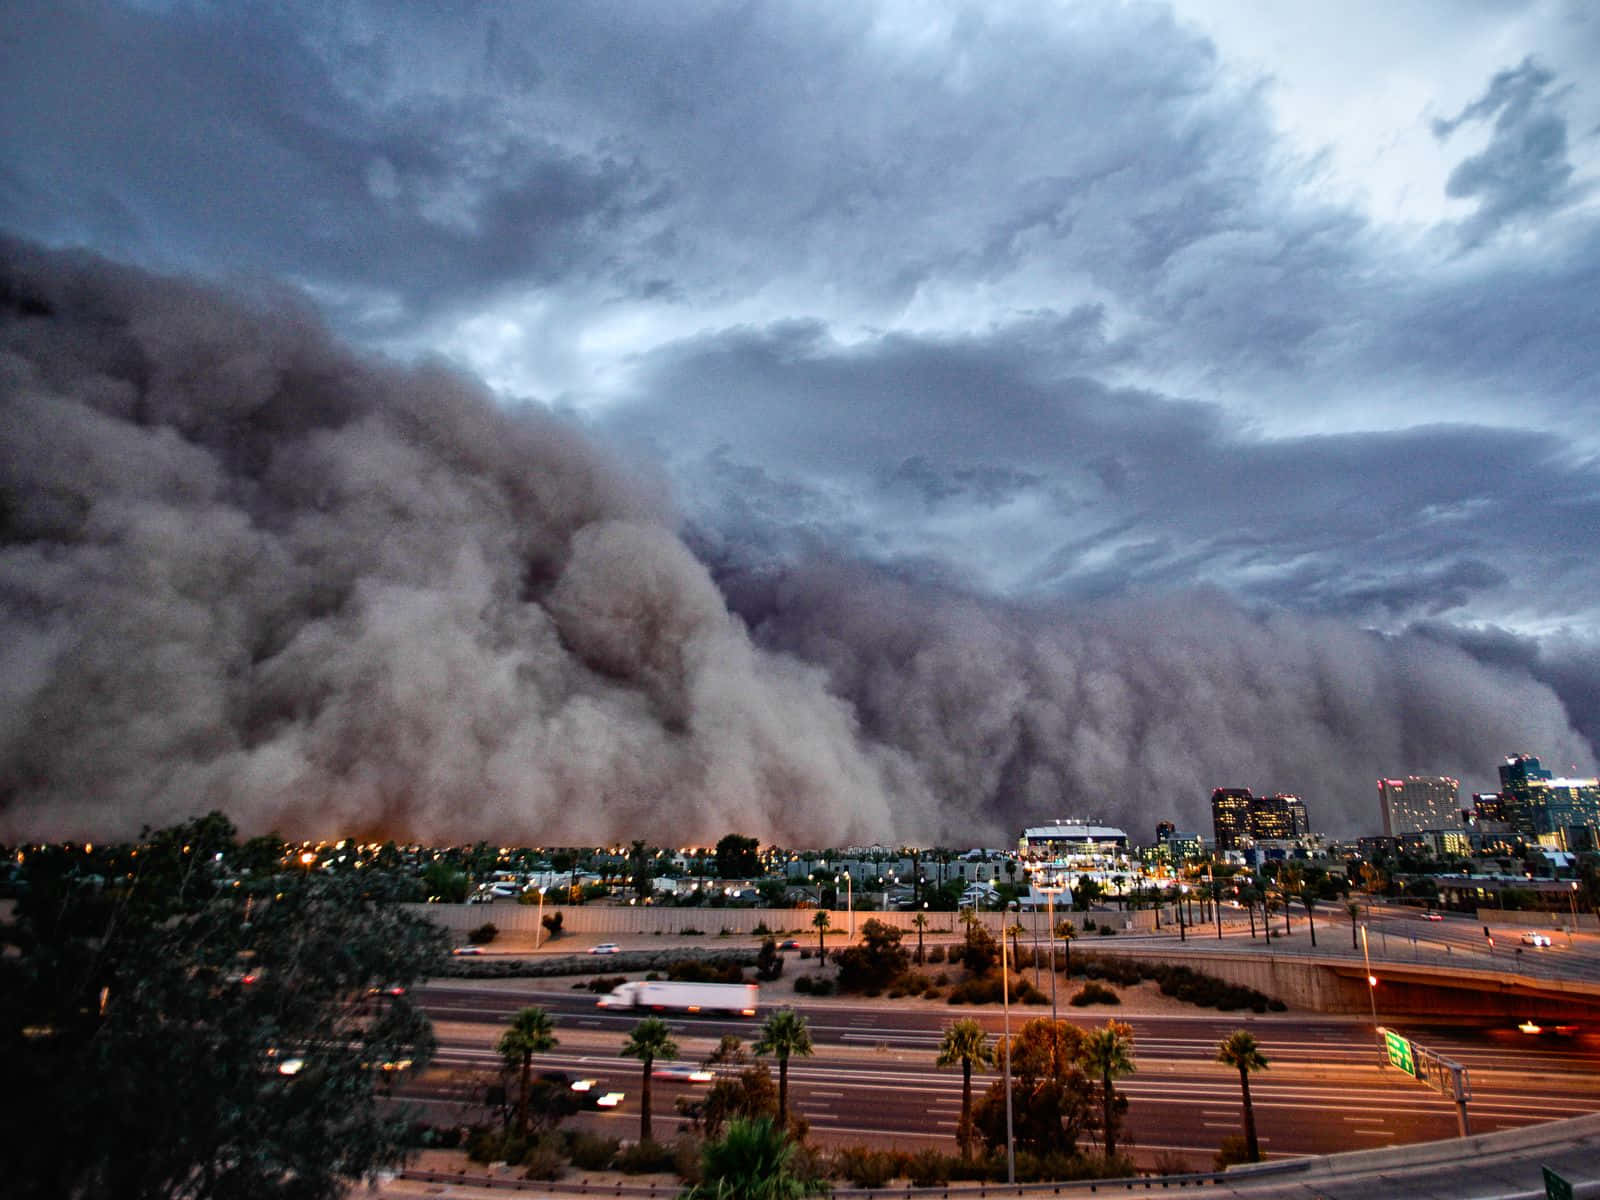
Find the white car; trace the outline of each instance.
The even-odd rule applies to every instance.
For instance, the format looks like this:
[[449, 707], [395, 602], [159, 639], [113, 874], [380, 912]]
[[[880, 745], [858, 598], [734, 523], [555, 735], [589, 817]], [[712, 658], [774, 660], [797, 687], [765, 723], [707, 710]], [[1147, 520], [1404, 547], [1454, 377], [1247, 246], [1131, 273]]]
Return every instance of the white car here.
[[587, 953], [605, 955], [620, 953], [622, 948], [617, 944], [612, 942], [605, 942], [592, 947]]
[[1521, 941], [1524, 945], [1539, 947], [1550, 947], [1553, 943], [1548, 935], [1537, 932], [1530, 932], [1522, 934]]

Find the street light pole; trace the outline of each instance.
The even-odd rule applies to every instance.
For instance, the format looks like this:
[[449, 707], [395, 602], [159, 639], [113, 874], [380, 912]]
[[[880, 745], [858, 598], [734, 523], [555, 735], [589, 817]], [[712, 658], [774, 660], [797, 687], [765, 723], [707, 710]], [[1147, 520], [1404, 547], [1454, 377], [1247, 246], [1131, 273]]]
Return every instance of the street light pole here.
[[1217, 938], [1221, 941], [1223, 936], [1222, 929], [1220, 906], [1220, 900], [1215, 886], [1212, 865], [1207, 863], [1207, 877], [1213, 911], [1215, 915]]
[[[1008, 1184], [1015, 1184], [1015, 1162], [1010, 1038], [1008, 964], [1004, 923], [1002, 919], [1001, 941], [1002, 961], [1004, 1029], [1004, 1083], [1006, 1102], [1006, 1132]], [[1008, 912], [1008, 908], [1002, 910], [1003, 915]]]
[[[1376, 978], [1372, 973], [1368, 945], [1368, 927], [1364, 923], [1361, 927], [1361, 935], [1363, 956], [1369, 990], [1369, 998], [1375, 1035], [1378, 1028], [1375, 999]], [[1387, 1057], [1381, 1045], [1379, 1050], [1380, 1062], [1380, 1069], [1387, 1063]]]
[[545, 888], [541, 887], [537, 889], [538, 893], [538, 915], [535, 932], [536, 936], [534, 951], [539, 950], [542, 940], [542, 911], [545, 894]]

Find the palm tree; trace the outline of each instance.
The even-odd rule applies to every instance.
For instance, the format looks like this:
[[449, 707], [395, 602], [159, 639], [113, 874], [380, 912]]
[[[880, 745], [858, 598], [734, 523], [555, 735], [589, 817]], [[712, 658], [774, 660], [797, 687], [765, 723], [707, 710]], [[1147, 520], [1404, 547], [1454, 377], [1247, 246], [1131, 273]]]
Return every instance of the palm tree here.
[[1351, 921], [1352, 939], [1352, 950], [1358, 949], [1357, 936], [1360, 907], [1357, 902], [1351, 901], [1346, 903], [1346, 909]]
[[[1077, 932], [1075, 925], [1071, 922], [1063, 920], [1056, 925], [1055, 932], [1055, 937], [1063, 942], [1065, 963], [1065, 974], [1069, 979], [1071, 975], [1070, 956], [1070, 945]], [[1051, 963], [1054, 970], [1055, 963]]]
[[1105, 1027], [1088, 1033], [1085, 1038], [1082, 1052], [1085, 1069], [1092, 1074], [1098, 1074], [1101, 1082], [1106, 1159], [1113, 1159], [1116, 1153], [1115, 1079], [1132, 1073], [1136, 1070], [1132, 1053], [1132, 1028], [1124, 1022], [1108, 1021]]
[[622, 1055], [642, 1060], [640, 1141], [645, 1142], [651, 1141], [651, 1119], [652, 1115], [651, 1084], [653, 1063], [657, 1059], [672, 1060], [678, 1057], [678, 1048], [666, 1023], [659, 1018], [649, 1017], [638, 1022], [622, 1048]]
[[811, 923], [818, 930], [819, 938], [819, 958], [823, 963], [826, 959], [825, 940], [825, 934], [831, 926], [831, 918], [828, 910], [819, 910], [814, 915]]
[[763, 1026], [761, 1036], [754, 1047], [757, 1055], [773, 1054], [777, 1058], [779, 1066], [779, 1091], [777, 1119], [780, 1129], [788, 1127], [787, 1076], [790, 1056], [795, 1055], [806, 1057], [814, 1053], [806, 1019], [791, 1008], [785, 1008], [771, 1014]]
[[1011, 961], [1014, 968], [1020, 967], [1020, 959], [1019, 938], [1026, 930], [1020, 922], [1015, 922], [1005, 928], [1005, 933], [1010, 936], [1012, 952]]
[[963, 1091], [961, 1117], [958, 1129], [958, 1138], [964, 1158], [970, 1158], [972, 1146], [971, 1106], [972, 1102], [972, 1074], [974, 1065], [986, 1066], [993, 1062], [993, 1050], [989, 1042], [989, 1036], [976, 1019], [964, 1018], [946, 1026], [935, 1065], [945, 1068], [960, 1063], [963, 1070]]
[[1306, 910], [1311, 943], [1313, 949], [1317, 945], [1314, 921], [1314, 910], [1317, 900], [1317, 896], [1314, 887], [1307, 886], [1300, 893], [1300, 898]]
[[1259, 1161], [1260, 1155], [1248, 1079], [1249, 1073], [1267, 1068], [1268, 1062], [1260, 1052], [1255, 1038], [1247, 1030], [1237, 1030], [1219, 1044], [1216, 1060], [1237, 1069], [1240, 1075], [1247, 1152], [1250, 1162]]
[[497, 1051], [508, 1068], [519, 1069], [519, 1093], [516, 1126], [518, 1134], [525, 1135], [527, 1131], [532, 1056], [548, 1052], [559, 1043], [553, 1034], [553, 1020], [547, 1011], [537, 1006], [528, 1006], [517, 1012], [497, 1043]]
[[930, 923], [925, 913], [918, 912], [913, 919], [913, 924], [917, 931], [918, 942], [916, 962], [919, 966], [924, 963], [923, 942], [924, 932]]

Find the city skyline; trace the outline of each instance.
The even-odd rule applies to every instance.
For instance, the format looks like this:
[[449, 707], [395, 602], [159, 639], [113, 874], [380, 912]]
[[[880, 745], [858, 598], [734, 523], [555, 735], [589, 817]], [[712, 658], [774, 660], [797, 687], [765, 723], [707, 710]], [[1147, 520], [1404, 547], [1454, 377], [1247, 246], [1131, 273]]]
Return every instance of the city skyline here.
[[1527, 747], [1573, 776], [1595, 775], [1600, 723], [1596, 308], [1600, 13], [1576, 0], [1259, 10], [1221, 0], [1053, 5], [928, 4], [461, 7], [397, 12], [360, 3], [227, 7], [21, 0], [0, 53], [0, 229], [4, 234], [0, 495], [0, 837], [135, 828], [218, 806], [246, 827], [495, 836], [544, 827], [575, 841], [746, 824], [792, 840], [1013, 829], [1042, 814], [1093, 808], [1130, 827], [1149, 809], [1199, 829], [1218, 779], [1297, 793], [1333, 837], [1370, 826], [1376, 772], [1453, 776], [1468, 794], [1494, 787], [1496, 755]]

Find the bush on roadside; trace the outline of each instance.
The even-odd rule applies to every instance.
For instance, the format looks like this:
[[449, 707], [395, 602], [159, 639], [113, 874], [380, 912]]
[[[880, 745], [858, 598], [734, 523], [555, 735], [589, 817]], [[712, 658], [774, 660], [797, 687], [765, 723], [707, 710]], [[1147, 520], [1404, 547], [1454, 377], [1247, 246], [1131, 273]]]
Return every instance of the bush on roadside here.
[[652, 1140], [633, 1143], [622, 1149], [615, 1158], [615, 1168], [625, 1174], [648, 1174], [674, 1171], [675, 1151], [673, 1146], [660, 1144]]
[[1096, 1004], [1115, 1005], [1120, 1004], [1120, 998], [1115, 991], [1097, 982], [1089, 981], [1070, 998], [1069, 1004], [1075, 1007], [1084, 1007]]
[[567, 1152], [573, 1165], [581, 1170], [596, 1171], [608, 1169], [614, 1160], [620, 1148], [620, 1140], [614, 1137], [607, 1137], [581, 1131], [572, 1131], [567, 1136]]
[[493, 942], [498, 935], [498, 927], [491, 922], [486, 922], [469, 931], [467, 936], [470, 943], [474, 945], [485, 945]]
[[600, 994], [608, 993], [626, 982], [626, 976], [598, 976], [590, 980], [587, 985], [588, 990], [593, 993]]
[[861, 1146], [839, 1148], [833, 1156], [832, 1173], [837, 1177], [847, 1180], [857, 1188], [881, 1188], [901, 1173], [902, 1155], [893, 1151], [876, 1150]]

